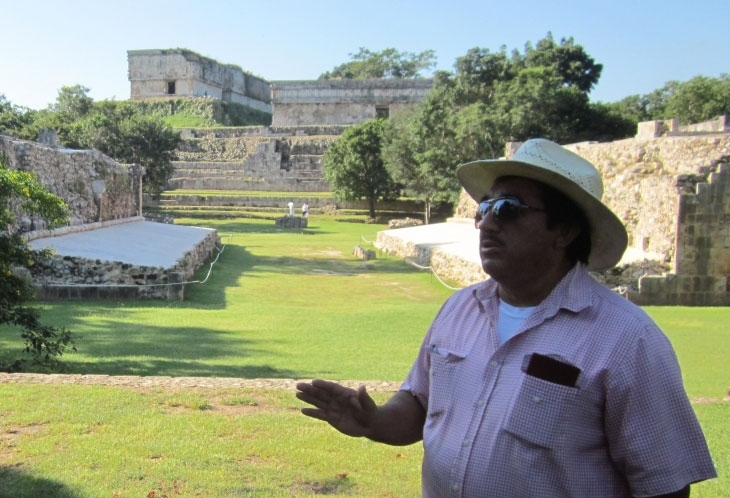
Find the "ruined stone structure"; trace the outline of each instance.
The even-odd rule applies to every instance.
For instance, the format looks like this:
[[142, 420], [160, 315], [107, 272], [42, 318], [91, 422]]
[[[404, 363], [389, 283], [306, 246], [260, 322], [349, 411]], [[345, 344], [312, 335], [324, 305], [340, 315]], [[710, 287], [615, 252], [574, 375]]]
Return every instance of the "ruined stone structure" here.
[[[31, 142], [0, 134], [0, 152], [8, 158], [10, 168], [37, 174], [42, 184], [51, 192], [62, 198], [68, 205], [71, 212], [71, 225], [124, 218], [141, 214], [141, 192], [143, 168], [135, 165], [122, 165], [96, 150], [72, 150]], [[42, 229], [45, 225], [42, 219], [30, 217], [18, 212], [16, 217], [22, 231]]]
[[[730, 133], [723, 118], [686, 127], [670, 127], [661, 122], [640, 123], [637, 137], [608, 143], [580, 143], [565, 146], [593, 163], [601, 172], [604, 183], [604, 200], [626, 225], [629, 236], [629, 246], [621, 264], [652, 261], [664, 264], [670, 270], [662, 275], [641, 275], [626, 289], [630, 298], [639, 304], [730, 305], [730, 165]], [[463, 193], [456, 215], [462, 217], [472, 217], [477, 205]], [[520, 144], [507, 145], [506, 157], [510, 157]], [[664, 130], [664, 135], [651, 136], [646, 129], [655, 130], [657, 135]]]
[[272, 126], [292, 126], [317, 124], [330, 125], [345, 125], [358, 124], [377, 117], [388, 117], [405, 106], [421, 102], [434, 85], [431, 79], [375, 79], [373, 80], [326, 80], [304, 81], [278, 81], [272, 83], [271, 90], [273, 111]]
[[208, 97], [241, 104], [250, 108], [273, 114], [272, 126], [325, 125], [346, 125], [357, 124], [379, 116], [388, 117], [403, 107], [422, 101], [433, 85], [432, 80], [426, 79], [323, 80], [305, 81], [278, 81], [272, 83], [243, 71], [239, 66], [221, 63], [186, 49], [128, 50], [128, 78], [130, 82], [132, 100], [154, 97]]
[[208, 97], [240, 104], [264, 112], [271, 113], [271, 104], [269, 83], [265, 80], [245, 72], [238, 66], [221, 63], [186, 49], [166, 49], [162, 50], [128, 50], [128, 76], [131, 86], [131, 100], [153, 97], [179, 96], [188, 97]]
[[332, 142], [337, 139], [343, 128], [315, 126], [296, 129], [283, 127], [253, 127], [201, 130], [183, 130], [183, 142], [177, 152], [177, 160], [173, 162], [175, 170], [167, 185], [172, 189], [205, 189], [301, 192], [317, 192], [328, 191], [329, 187], [323, 179], [322, 155]]
[[[74, 150], [22, 140], [0, 133], [0, 153], [7, 157], [10, 168], [34, 173], [48, 190], [62, 198], [69, 205], [71, 225], [48, 231], [42, 218], [29, 216], [15, 206], [16, 225], [9, 229], [23, 231], [25, 240], [34, 245], [32, 241], [142, 220], [142, 185], [144, 168], [137, 165], [124, 165], [95, 150]], [[182, 299], [183, 289], [181, 282], [192, 275], [214, 251], [220, 239], [212, 229], [209, 235], [183, 255], [175, 264], [168, 268], [142, 267], [117, 261], [91, 260], [79, 257], [56, 255], [42, 264], [32, 267], [30, 275], [41, 299], [96, 298]], [[55, 143], [54, 133], [44, 133], [45, 141], [51, 144]]]

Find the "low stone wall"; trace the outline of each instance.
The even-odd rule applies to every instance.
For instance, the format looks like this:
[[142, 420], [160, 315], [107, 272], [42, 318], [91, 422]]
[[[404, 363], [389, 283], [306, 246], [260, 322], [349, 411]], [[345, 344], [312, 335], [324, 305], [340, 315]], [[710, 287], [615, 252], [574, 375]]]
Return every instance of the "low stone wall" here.
[[275, 226], [281, 228], [307, 228], [308, 224], [308, 220], [306, 217], [285, 215], [286, 216], [275, 219]]

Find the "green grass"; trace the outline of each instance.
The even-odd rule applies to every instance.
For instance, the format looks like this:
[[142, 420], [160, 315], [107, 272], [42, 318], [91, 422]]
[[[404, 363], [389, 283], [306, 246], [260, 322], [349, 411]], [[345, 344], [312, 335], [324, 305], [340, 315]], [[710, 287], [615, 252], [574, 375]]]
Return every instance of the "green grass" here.
[[[115, 301], [48, 302], [41, 305], [45, 322], [70, 328], [77, 338], [78, 352], [63, 356], [69, 373], [96, 374], [308, 378], [316, 375], [336, 379], [402, 379], [406, 375], [426, 329], [450, 291], [428, 275], [395, 258], [381, 257], [368, 268], [351, 256], [355, 244], [368, 245], [361, 239], [374, 240], [382, 225], [334, 222], [330, 219], [313, 217], [309, 228], [301, 232], [275, 228], [273, 221], [251, 219], [239, 220], [209, 220], [205, 223], [233, 236], [206, 284], [187, 286], [185, 302]], [[22, 344], [18, 333], [0, 333], [0, 359], [19, 355]]]
[[[316, 495], [416, 497], [420, 490], [421, 446], [391, 447], [335, 434], [327, 425], [301, 416], [298, 412], [299, 403], [290, 392], [257, 390], [209, 390], [183, 394], [161, 390], [137, 390], [121, 388], [77, 386], [0, 385], [0, 396], [3, 400], [0, 421], [0, 494], [1, 498], [144, 497], [154, 491], [156, 496], [199, 496], [227, 498], [233, 496], [276, 497]], [[238, 403], [243, 396], [250, 401]], [[177, 402], [182, 398], [193, 402]]]
[[[329, 217], [312, 216], [308, 230], [277, 229], [272, 221], [251, 219], [216, 220], [182, 219], [177, 222], [211, 226], [232, 237], [207, 283], [187, 286], [185, 302], [114, 301], [40, 302], [44, 322], [70, 327], [77, 339], [79, 351], [63, 356], [69, 372], [91, 374], [358, 379], [363, 380], [400, 380], [405, 376], [431, 320], [450, 292], [429, 276], [396, 259], [380, 255], [370, 270], [350, 255], [356, 243], [366, 247], [383, 225], [338, 222]], [[54, 498], [128, 496], [227, 496], [419, 496], [421, 446], [390, 447], [339, 435], [327, 425], [301, 416], [292, 392], [257, 389], [177, 390], [55, 385], [0, 385], [0, 498], [48, 496]], [[694, 406], [706, 435], [721, 478], [694, 486], [693, 497], [730, 497], [730, 403], [721, 400], [730, 384], [727, 363], [730, 353], [730, 308], [648, 307], [647, 311], [662, 326], [677, 350], [689, 396], [699, 401]], [[17, 355], [22, 346], [17, 332], [0, 328], [0, 354], [4, 359]]]

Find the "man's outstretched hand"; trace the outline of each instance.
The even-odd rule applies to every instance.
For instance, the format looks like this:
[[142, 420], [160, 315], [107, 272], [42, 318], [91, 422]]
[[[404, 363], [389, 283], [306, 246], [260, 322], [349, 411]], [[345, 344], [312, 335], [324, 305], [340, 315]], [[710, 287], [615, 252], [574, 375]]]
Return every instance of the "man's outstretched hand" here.
[[367, 392], [365, 386], [361, 386], [356, 390], [342, 386], [336, 383], [315, 379], [311, 383], [301, 382], [296, 385], [297, 390], [296, 397], [301, 400], [314, 406], [316, 408], [304, 408], [300, 411], [305, 415], [325, 421], [344, 434], [356, 437], [372, 437], [374, 433], [378, 407]]

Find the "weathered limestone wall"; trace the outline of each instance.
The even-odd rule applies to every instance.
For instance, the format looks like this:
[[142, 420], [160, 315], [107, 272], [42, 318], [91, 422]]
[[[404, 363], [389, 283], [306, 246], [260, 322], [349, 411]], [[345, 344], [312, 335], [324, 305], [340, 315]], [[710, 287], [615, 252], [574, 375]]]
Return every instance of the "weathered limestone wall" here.
[[[10, 168], [35, 173], [48, 190], [62, 198], [69, 206], [72, 225], [130, 217], [141, 213], [141, 199], [140, 192], [142, 167], [122, 165], [96, 150], [74, 150], [42, 145], [38, 143], [21, 140], [7, 135], [0, 135], [0, 152], [8, 158]], [[17, 221], [22, 231], [44, 228], [45, 224], [40, 218], [31, 218], [18, 212]]]
[[675, 261], [676, 244], [679, 210], [679, 196], [681, 192], [693, 191], [696, 184], [701, 181], [706, 181], [721, 159], [730, 155], [730, 133], [717, 135], [661, 137], [650, 139], [629, 139], [603, 144], [582, 143], [566, 146], [593, 163], [602, 174], [604, 183], [604, 201], [625, 223], [629, 236], [630, 254], [671, 262]]
[[639, 280], [639, 291], [630, 295], [632, 300], [644, 304], [713, 305], [730, 306], [730, 164], [720, 164], [709, 176], [707, 182], [697, 183], [694, 193], [683, 193], [679, 195], [679, 202], [675, 260], [674, 271], [660, 276], [647, 276]]
[[432, 80], [418, 79], [384, 79], [380, 80], [326, 80], [304, 81], [279, 81], [271, 84], [272, 107], [273, 111], [272, 126], [293, 126], [310, 124], [339, 125], [358, 124], [375, 117], [380, 113], [393, 114], [405, 105], [421, 102], [433, 85]]
[[208, 96], [222, 100], [241, 104], [262, 111], [271, 113], [269, 82], [244, 72], [240, 67], [233, 65], [221, 64], [214, 60], [184, 49], [169, 49], [165, 50], [128, 50], [129, 79], [131, 90], [131, 99], [166, 96], [168, 92], [168, 83], [175, 82], [175, 96]]

